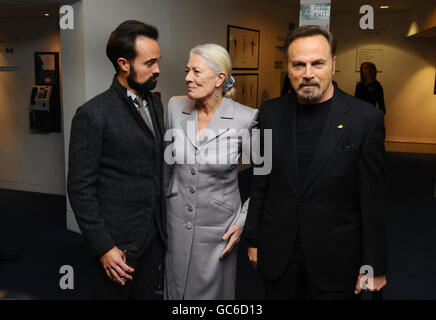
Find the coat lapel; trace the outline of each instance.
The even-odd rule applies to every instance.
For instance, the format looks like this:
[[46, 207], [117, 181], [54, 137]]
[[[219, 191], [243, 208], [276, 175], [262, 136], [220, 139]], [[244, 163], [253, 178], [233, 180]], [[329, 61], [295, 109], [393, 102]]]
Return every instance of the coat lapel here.
[[296, 151], [296, 109], [295, 102], [292, 95], [286, 95], [282, 101], [281, 110], [282, 114], [278, 118], [279, 140], [282, 147], [281, 149], [283, 157], [288, 168], [288, 172], [290, 173], [290, 178], [295, 192], [299, 194], [301, 191], [301, 185], [298, 171]]
[[[226, 98], [223, 98], [222, 104], [217, 110], [208, 125], [206, 129], [213, 131], [214, 135], [208, 137], [200, 142], [200, 146], [204, 146], [204, 145], [216, 140], [223, 134], [227, 132], [231, 126], [232, 121], [234, 117], [234, 108], [233, 104], [231, 100]], [[206, 138], [206, 136], [203, 137]]]
[[195, 103], [193, 100], [189, 100], [190, 103], [186, 104], [182, 112], [184, 116], [180, 122], [182, 129], [183, 129], [186, 136], [192, 145], [196, 148], [198, 148], [196, 140], [196, 138], [198, 130], [198, 113], [196, 108], [195, 107]]
[[336, 146], [345, 132], [348, 128], [349, 120], [349, 107], [346, 100], [335, 85], [335, 92], [332, 101], [331, 108], [329, 112], [316, 148], [303, 186], [303, 192], [308, 188], [317, 176], [323, 166], [331, 156]]
[[[115, 73], [111, 87], [117, 94], [122, 101], [127, 105], [132, 115], [139, 125], [145, 132], [149, 136], [153, 139], [155, 139], [153, 132], [148, 127], [144, 120], [138, 111], [131, 97], [127, 95], [127, 88], [122, 85], [118, 80]], [[158, 122], [156, 114], [156, 106], [151, 106], [150, 108], [152, 116], [153, 126], [157, 122], [158, 127], [160, 122]], [[146, 141], [146, 137], [144, 135], [143, 139]], [[163, 131], [163, 127], [162, 128]]]
[[213, 136], [204, 136], [205, 139], [201, 139], [202, 141], [197, 141], [198, 135], [198, 112], [195, 107], [195, 103], [193, 100], [191, 104], [186, 105], [182, 112], [187, 116], [180, 121], [181, 126], [183, 129], [187, 138], [196, 149], [215, 140], [220, 136], [229, 130], [234, 116], [234, 108], [231, 100], [224, 98], [220, 107], [219, 107], [209, 123], [206, 129], [210, 130], [214, 133]]
[[159, 98], [150, 93], [148, 93], [147, 101], [149, 104], [149, 108], [155, 132], [158, 131], [160, 137], [161, 136], [162, 136], [164, 130], [163, 125], [163, 123], [162, 112], [158, 112], [158, 110], [161, 111], [162, 107], [161, 108], [161, 103]]
[[131, 97], [125, 97], [126, 100], [127, 98], [127, 103], [130, 110], [133, 116], [136, 120], [140, 126], [146, 133], [148, 135], [154, 139], [155, 138], [153, 133], [149, 127], [147, 125], [144, 120], [141, 116], [134, 103]]

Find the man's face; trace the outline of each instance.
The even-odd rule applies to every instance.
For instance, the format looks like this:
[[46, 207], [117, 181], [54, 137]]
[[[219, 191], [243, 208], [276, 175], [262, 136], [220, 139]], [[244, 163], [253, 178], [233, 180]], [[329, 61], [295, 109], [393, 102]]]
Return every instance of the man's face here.
[[325, 101], [329, 99], [333, 96], [333, 87], [332, 80], [335, 68], [335, 57], [332, 57], [330, 45], [325, 37], [321, 35], [317, 35], [308, 37], [296, 38], [290, 45], [287, 52], [288, 64], [288, 71], [291, 84], [297, 94], [299, 102], [305, 104], [317, 104]]
[[158, 63], [160, 59], [160, 49], [157, 41], [143, 36], [136, 37], [136, 57], [130, 63], [130, 72], [128, 73], [127, 80], [129, 87], [140, 93], [144, 91], [150, 91], [154, 89], [157, 83], [157, 78], [159, 75], [160, 71]]

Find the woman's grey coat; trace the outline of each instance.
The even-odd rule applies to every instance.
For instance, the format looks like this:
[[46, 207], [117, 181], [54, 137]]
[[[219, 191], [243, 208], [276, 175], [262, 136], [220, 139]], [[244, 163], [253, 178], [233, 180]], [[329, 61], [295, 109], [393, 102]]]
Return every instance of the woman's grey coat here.
[[[171, 98], [168, 107], [166, 140], [171, 142], [170, 129], [172, 129], [173, 142], [166, 148], [165, 153], [167, 184], [167, 216], [168, 246], [166, 260], [165, 299], [234, 299], [236, 267], [236, 248], [222, 260], [218, 258], [228, 242], [221, 239], [234, 224], [244, 227], [246, 211], [241, 209], [241, 200], [238, 185], [238, 160], [242, 151], [242, 140], [249, 144], [250, 132], [256, 122], [257, 110], [242, 105], [228, 98], [225, 98], [199, 139], [195, 138], [198, 132], [198, 113], [195, 107], [195, 101], [185, 96]], [[168, 165], [171, 161], [175, 161], [175, 165]]]

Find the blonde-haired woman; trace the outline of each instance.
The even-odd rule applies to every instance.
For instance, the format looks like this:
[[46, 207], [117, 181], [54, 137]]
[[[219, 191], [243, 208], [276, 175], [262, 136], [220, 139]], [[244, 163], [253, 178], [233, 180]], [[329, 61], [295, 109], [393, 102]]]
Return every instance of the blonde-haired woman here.
[[170, 98], [167, 115], [167, 130], [172, 129], [173, 140], [166, 150], [167, 218], [168, 245], [165, 269], [165, 299], [235, 299], [236, 252], [235, 247], [239, 240], [244, 227], [246, 211], [242, 209], [238, 183], [238, 160], [241, 154], [244, 133], [249, 132], [256, 124], [257, 110], [237, 103], [230, 98], [234, 92], [234, 80], [231, 76], [231, 60], [227, 51], [221, 46], [214, 44], [205, 44], [194, 47], [191, 51], [186, 68], [187, 95]]

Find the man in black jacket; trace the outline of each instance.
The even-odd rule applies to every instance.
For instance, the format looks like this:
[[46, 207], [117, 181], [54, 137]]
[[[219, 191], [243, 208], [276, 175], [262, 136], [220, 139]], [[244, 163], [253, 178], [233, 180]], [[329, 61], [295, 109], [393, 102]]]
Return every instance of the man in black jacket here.
[[253, 265], [258, 268], [263, 278], [266, 297], [270, 299], [351, 299], [363, 289], [370, 291], [379, 290], [386, 284], [387, 258], [385, 170], [384, 157], [384, 138], [385, 132], [382, 112], [340, 90], [332, 80], [334, 74], [336, 42], [331, 33], [316, 26], [304, 26], [292, 31], [285, 46], [292, 92], [279, 98], [267, 101], [261, 105], [258, 122], [261, 130], [272, 129], [272, 169], [269, 175], [254, 176], [252, 192], [245, 228], [245, 237], [249, 243], [248, 256]]
[[137, 21], [130, 20], [122, 23], [112, 32], [107, 44], [106, 52], [116, 71], [111, 88], [87, 102], [77, 110], [72, 122], [69, 154], [68, 195], [79, 226], [95, 259], [95, 298], [108, 299], [149, 299], [153, 297], [158, 274], [158, 268], [164, 254], [165, 240], [165, 205], [163, 189], [163, 109], [160, 100], [149, 92], [154, 89], [159, 72], [160, 49], [157, 42], [158, 32], [156, 28]]

